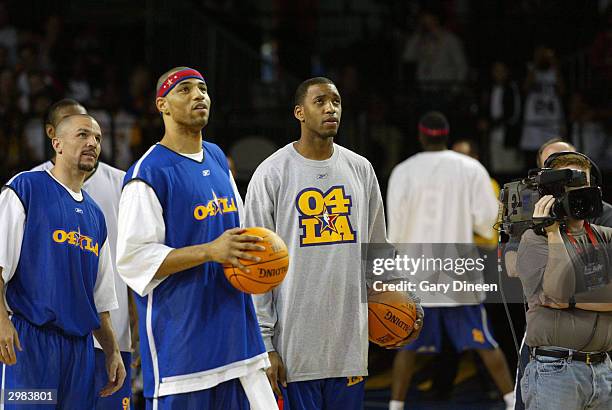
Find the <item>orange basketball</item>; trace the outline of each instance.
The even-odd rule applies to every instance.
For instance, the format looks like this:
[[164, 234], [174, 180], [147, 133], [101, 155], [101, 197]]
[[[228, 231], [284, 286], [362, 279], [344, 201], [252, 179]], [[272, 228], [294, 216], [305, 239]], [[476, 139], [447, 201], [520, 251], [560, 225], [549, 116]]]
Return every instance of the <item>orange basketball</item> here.
[[371, 297], [368, 303], [368, 320], [369, 340], [378, 345], [385, 347], [392, 346], [406, 339], [411, 335], [417, 316], [415, 303], [403, 292], [382, 292]]
[[250, 254], [261, 258], [260, 262], [249, 261], [240, 259], [241, 263], [250, 269], [249, 273], [227, 264], [223, 266], [225, 275], [230, 283], [237, 289], [243, 292], [251, 294], [259, 294], [264, 293], [274, 288], [280, 284], [284, 278], [287, 272], [289, 263], [289, 257], [287, 247], [283, 240], [274, 232], [262, 227], [252, 227], [246, 229], [245, 234], [262, 237], [264, 241], [257, 243], [267, 248], [263, 251], [249, 251]]

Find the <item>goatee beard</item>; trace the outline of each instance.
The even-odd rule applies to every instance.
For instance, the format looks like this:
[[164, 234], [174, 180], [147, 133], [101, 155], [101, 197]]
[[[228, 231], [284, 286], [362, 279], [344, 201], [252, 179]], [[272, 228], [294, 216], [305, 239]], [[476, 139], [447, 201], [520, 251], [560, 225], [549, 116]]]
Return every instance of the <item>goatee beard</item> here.
[[89, 172], [93, 171], [94, 167], [95, 169], [95, 164], [94, 166], [86, 164], [80, 163], [78, 165], [78, 169], [82, 171]]

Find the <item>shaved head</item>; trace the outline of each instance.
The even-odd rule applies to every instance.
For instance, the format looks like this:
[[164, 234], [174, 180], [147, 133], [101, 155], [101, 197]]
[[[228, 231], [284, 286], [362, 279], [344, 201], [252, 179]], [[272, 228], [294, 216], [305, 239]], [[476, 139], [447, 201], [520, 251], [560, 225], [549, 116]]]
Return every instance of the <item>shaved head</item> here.
[[568, 151], [575, 152], [576, 148], [571, 144], [565, 141], [561, 140], [553, 140], [549, 142], [542, 145], [538, 153], [537, 163], [538, 167], [542, 168], [546, 160], [551, 154], [564, 151]]
[[100, 129], [99, 125], [95, 119], [91, 116], [87, 114], [73, 114], [75, 115], [70, 115], [60, 120], [56, 127], [55, 136], [59, 138], [63, 137], [72, 127], [74, 125], [75, 121], [80, 120], [89, 119], [90, 122], [96, 125]]

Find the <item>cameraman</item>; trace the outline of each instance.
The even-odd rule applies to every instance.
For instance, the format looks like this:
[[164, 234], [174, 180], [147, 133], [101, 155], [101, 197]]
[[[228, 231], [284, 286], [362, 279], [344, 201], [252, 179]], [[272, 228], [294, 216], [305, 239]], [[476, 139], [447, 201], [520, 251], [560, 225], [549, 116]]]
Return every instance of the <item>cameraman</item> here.
[[[576, 275], [575, 268], [582, 269], [584, 274], [597, 275], [606, 275], [609, 263], [589, 263], [573, 265], [572, 260], [580, 262], [591, 244], [596, 248], [607, 247], [612, 241], [612, 229], [589, 224], [586, 220], [568, 217], [562, 227], [558, 221], [544, 228], [544, 235], [537, 235], [531, 228], [523, 234], [518, 251], [517, 268], [528, 303], [526, 343], [530, 348], [531, 359], [521, 380], [521, 390], [526, 409], [576, 410], [587, 409], [612, 409], [612, 364], [609, 353], [612, 349], [612, 286], [606, 278], [604, 286], [586, 293], [575, 283], [585, 277]], [[550, 165], [556, 169], [572, 169], [585, 172], [589, 182], [591, 164], [583, 155], [569, 153], [554, 159]], [[536, 203], [533, 218], [549, 218], [556, 198], [547, 194]]]

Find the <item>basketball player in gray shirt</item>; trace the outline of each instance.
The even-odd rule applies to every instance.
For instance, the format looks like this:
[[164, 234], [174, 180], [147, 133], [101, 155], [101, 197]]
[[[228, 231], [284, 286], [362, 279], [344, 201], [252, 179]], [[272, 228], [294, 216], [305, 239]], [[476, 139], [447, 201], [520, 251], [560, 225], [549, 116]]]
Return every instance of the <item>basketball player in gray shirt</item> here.
[[[267, 372], [276, 395], [282, 395], [286, 407], [292, 410], [311, 409], [362, 409], [364, 378], [367, 374], [368, 336], [367, 306], [363, 297], [366, 285], [362, 272], [361, 243], [386, 243], [386, 231], [382, 197], [373, 167], [365, 158], [333, 143], [341, 118], [341, 98], [336, 87], [330, 79], [319, 77], [304, 81], [296, 90], [294, 116], [300, 123], [301, 139], [282, 148], [265, 160], [256, 170], [249, 184], [245, 202], [246, 226], [262, 226], [277, 232], [288, 245], [291, 260], [287, 276], [280, 286], [268, 293], [254, 296], [260, 326], [272, 366]], [[409, 342], [417, 338], [422, 322], [422, 310], [418, 304], [418, 319]]]

